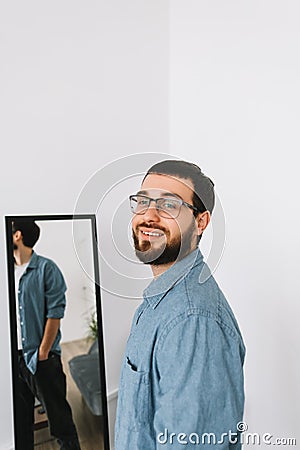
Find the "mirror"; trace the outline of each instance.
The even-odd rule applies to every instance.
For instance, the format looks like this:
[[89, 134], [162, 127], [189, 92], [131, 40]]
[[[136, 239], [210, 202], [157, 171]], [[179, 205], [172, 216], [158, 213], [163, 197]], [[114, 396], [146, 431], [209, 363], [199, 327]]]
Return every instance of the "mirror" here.
[[[6, 225], [11, 335], [11, 357], [12, 361], [15, 450], [25, 450], [24, 440], [26, 420], [32, 423], [34, 449], [46, 450], [61, 448], [56, 439], [70, 440], [64, 448], [76, 449], [76, 444], [71, 443], [70, 436], [74, 437], [74, 433], [62, 436], [66, 430], [76, 429], [81, 450], [109, 449], [109, 439], [101, 305], [95, 215], [79, 215], [29, 216], [9, 216], [5, 217]], [[35, 245], [26, 266], [21, 259], [15, 260], [18, 243], [18, 233], [12, 225], [19, 222], [32, 223], [33, 220], [40, 229], [40, 235]], [[50, 351], [45, 360], [40, 347], [35, 350], [31, 349], [36, 346], [37, 336], [42, 335], [44, 340], [48, 323], [52, 326], [60, 326], [60, 332], [56, 330]], [[61, 395], [63, 380], [57, 389], [51, 385], [53, 379], [62, 380], [60, 361], [65, 375], [66, 385], [66, 404]], [[84, 255], [84, 269], [78, 258], [73, 243], [73, 227], [76, 223], [77, 247], [80, 246], [81, 259]], [[34, 305], [44, 289], [45, 302], [36, 309]], [[28, 319], [29, 314], [35, 314], [38, 320]], [[25, 413], [33, 408], [34, 415], [31, 422], [31, 414]], [[32, 274], [39, 270], [39, 278], [35, 279]], [[59, 292], [51, 290], [54, 286], [60, 286]], [[63, 283], [61, 273], [67, 289], [64, 294]], [[50, 432], [50, 427], [56, 431], [55, 437]], [[46, 263], [44, 258], [50, 259], [52, 263]], [[43, 256], [37, 262], [36, 255]], [[72, 420], [68, 412], [71, 408]], [[51, 327], [48, 331], [51, 339]], [[55, 422], [54, 416], [60, 418]], [[61, 308], [64, 314], [62, 319]]]

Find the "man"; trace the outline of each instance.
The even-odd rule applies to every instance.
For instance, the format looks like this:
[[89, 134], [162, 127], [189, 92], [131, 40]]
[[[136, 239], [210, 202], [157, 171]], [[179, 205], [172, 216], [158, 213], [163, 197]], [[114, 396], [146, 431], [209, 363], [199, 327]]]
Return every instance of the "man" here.
[[39, 399], [46, 411], [50, 428], [50, 433], [57, 438], [61, 450], [80, 450], [76, 429], [72, 417], [71, 409], [66, 399], [66, 378], [62, 368], [60, 342], [61, 337], [60, 328], [60, 319], [63, 318], [66, 302], [65, 297], [66, 285], [62, 274], [54, 262], [35, 253], [33, 248], [39, 237], [40, 229], [34, 221], [14, 221], [13, 226], [13, 239], [15, 266], [15, 277], [17, 308], [18, 353], [19, 373], [17, 387], [17, 403], [16, 401], [18, 425], [17, 429], [18, 447], [23, 450], [33, 450], [34, 446], [33, 425], [35, 396]]
[[148, 170], [139, 192], [129, 198], [133, 214], [132, 227], [134, 244], [138, 259], [150, 265], [155, 278], [144, 292], [144, 300], [135, 313], [122, 367], [117, 412], [115, 450], [141, 450], [195, 448], [211, 449], [213, 445], [221, 450], [240, 449], [237, 423], [242, 420], [244, 402], [243, 379], [244, 344], [235, 318], [224, 296], [212, 275], [201, 277], [201, 272], [210, 273], [197, 246], [209, 222], [214, 205], [214, 186], [212, 181], [204, 175], [198, 166], [184, 161], [168, 160], [156, 164]]

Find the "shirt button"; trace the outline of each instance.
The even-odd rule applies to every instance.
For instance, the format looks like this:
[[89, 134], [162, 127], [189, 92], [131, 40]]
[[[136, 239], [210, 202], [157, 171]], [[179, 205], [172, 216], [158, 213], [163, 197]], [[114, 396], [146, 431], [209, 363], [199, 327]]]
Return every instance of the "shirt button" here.
[[22, 306], [19, 306], [20, 311], [22, 308]]
[[20, 289], [19, 291], [18, 289], [18, 293], [21, 293]]
[[26, 353], [25, 351], [24, 356], [27, 356], [27, 352]]
[[25, 341], [25, 338], [22, 338], [22, 341]]
[[21, 322], [20, 325], [23, 326], [23, 322]]

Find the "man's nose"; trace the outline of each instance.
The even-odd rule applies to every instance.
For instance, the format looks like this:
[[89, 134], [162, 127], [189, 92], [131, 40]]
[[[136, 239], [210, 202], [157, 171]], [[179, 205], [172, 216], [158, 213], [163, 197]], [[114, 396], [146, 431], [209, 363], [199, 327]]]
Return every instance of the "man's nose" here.
[[152, 220], [159, 221], [160, 219], [160, 217], [156, 208], [156, 203], [153, 201], [151, 201], [149, 206], [145, 213], [144, 212], [144, 217], [145, 221], [154, 221]]

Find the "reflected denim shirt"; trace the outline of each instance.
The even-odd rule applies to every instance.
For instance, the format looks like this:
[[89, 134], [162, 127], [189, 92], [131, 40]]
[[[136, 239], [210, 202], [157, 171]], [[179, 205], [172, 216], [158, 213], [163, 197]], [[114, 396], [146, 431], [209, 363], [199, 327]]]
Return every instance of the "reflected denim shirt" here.
[[115, 430], [115, 450], [196, 449], [210, 449], [214, 446], [220, 450], [237, 450], [241, 448], [237, 431], [237, 423], [243, 419], [244, 399], [243, 366], [245, 349], [240, 331], [232, 311], [223, 294], [203, 260], [201, 252], [198, 248], [151, 282], [144, 292], [144, 300], [136, 311], [126, 349], [121, 372]]
[[[33, 252], [29, 263], [19, 282], [18, 295], [18, 303], [15, 307], [19, 308], [23, 353], [26, 365], [33, 375], [36, 372], [39, 347], [43, 337], [45, 324], [48, 318], [55, 318], [59, 319], [63, 318], [66, 302], [65, 296], [66, 286], [62, 273], [55, 263], [50, 259], [40, 256]], [[61, 351], [59, 343], [61, 338], [60, 329], [50, 350], [60, 355]]]

